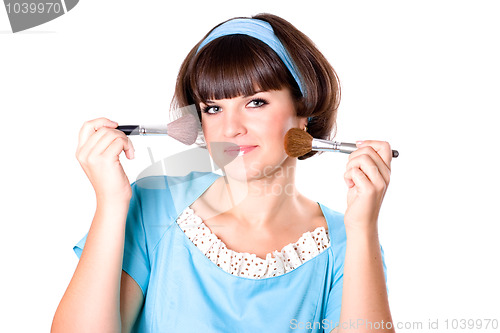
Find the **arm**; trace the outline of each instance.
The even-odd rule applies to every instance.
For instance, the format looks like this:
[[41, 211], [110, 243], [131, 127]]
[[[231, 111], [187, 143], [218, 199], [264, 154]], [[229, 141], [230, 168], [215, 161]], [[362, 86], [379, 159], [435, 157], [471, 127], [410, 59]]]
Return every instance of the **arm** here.
[[[120, 151], [126, 151], [128, 158], [133, 158], [133, 148], [124, 134], [114, 128], [118, 125], [104, 118], [100, 118], [85, 123], [80, 132], [77, 157], [95, 190], [97, 199], [97, 207], [78, 265], [66, 291], [55, 313], [51, 330], [53, 332], [121, 332], [123, 323], [128, 328], [134, 320], [142, 301], [137, 292], [138, 286], [131, 283], [127, 277], [122, 278], [122, 267], [124, 248], [126, 223], [131, 197], [131, 187], [119, 161]], [[128, 304], [120, 306], [121, 299]]]
[[123, 244], [124, 233], [118, 220], [124, 219], [123, 212], [110, 210], [97, 211], [90, 230], [78, 265], [67, 289], [56, 311], [50, 332], [130, 332], [137, 317], [143, 303], [144, 297], [140, 288], [130, 276], [122, 270]]
[[[356, 322], [354, 332], [395, 332], [392, 328], [392, 319], [389, 307], [378, 234], [377, 220], [379, 212], [390, 178], [390, 165], [392, 154], [388, 143], [373, 141], [366, 141], [362, 144], [357, 145], [359, 149], [350, 155], [345, 176], [345, 180], [349, 188], [348, 195], [348, 207], [344, 219], [347, 240], [344, 267], [342, 301], [340, 319], [341, 326], [336, 328], [340, 333], [349, 331], [349, 322]], [[344, 328], [342, 323], [346, 323]], [[379, 327], [378, 331], [375, 327]]]
[[[392, 327], [392, 320], [388, 300], [379, 241], [376, 232], [369, 233], [357, 232], [351, 232], [347, 237], [347, 241], [344, 268], [344, 275], [340, 323], [353, 321], [356, 322], [356, 332], [393, 332]], [[376, 331], [373, 326], [382, 328]]]
[[122, 328], [121, 332], [127, 333], [131, 332], [132, 328], [134, 325], [144, 301], [144, 297], [141, 289], [135, 280], [129, 275], [124, 271], [122, 271], [121, 278], [120, 301], [121, 326]]

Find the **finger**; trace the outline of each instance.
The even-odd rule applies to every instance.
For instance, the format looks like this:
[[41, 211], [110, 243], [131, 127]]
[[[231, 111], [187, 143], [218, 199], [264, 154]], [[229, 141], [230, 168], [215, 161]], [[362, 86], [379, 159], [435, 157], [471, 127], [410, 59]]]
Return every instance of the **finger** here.
[[351, 188], [355, 186], [362, 192], [368, 192], [366, 191], [375, 189], [373, 184], [364, 172], [360, 169], [356, 167], [353, 168], [349, 169], [346, 173], [346, 178], [352, 181], [353, 185], [349, 188]]
[[100, 155], [104, 151], [114, 138], [115, 136], [111, 131], [113, 129], [103, 126], [93, 133], [88, 138], [79, 149], [80, 151], [80, 158], [85, 159], [92, 154]]
[[[117, 138], [121, 138], [127, 141], [127, 150], [131, 150], [125, 153], [129, 159], [133, 157], [135, 151], [131, 142], [127, 136], [121, 131], [114, 129], [102, 127], [91, 136], [81, 150], [81, 155], [84, 159], [91, 155], [99, 155], [103, 154], [113, 141]], [[119, 152], [115, 154], [119, 156]]]
[[119, 154], [123, 151], [125, 151], [126, 157], [130, 159], [134, 158], [133, 148], [130, 139], [127, 137], [124, 138], [120, 136], [121, 137], [117, 137], [111, 142], [103, 153], [104, 156], [112, 157], [119, 156]]
[[373, 148], [380, 156], [386, 165], [390, 170], [391, 166], [392, 156], [392, 151], [391, 147], [389, 143], [384, 141], [369, 140], [365, 140], [363, 141], [358, 141], [356, 144], [358, 148], [367, 147], [369, 146]]
[[118, 126], [118, 123], [112, 121], [106, 118], [102, 117], [95, 119], [91, 120], [84, 123], [79, 133], [78, 149], [84, 145], [92, 134], [93, 134], [102, 127], [106, 127], [115, 128]]
[[344, 174], [344, 180], [349, 189], [350, 188], [351, 188], [355, 186], [355, 185], [352, 179], [351, 171], [349, 168]]
[[[102, 140], [102, 144], [101, 142], [98, 143], [99, 147], [99, 152], [104, 155], [114, 155], [119, 156], [122, 150], [125, 151], [126, 158], [133, 159], [135, 156], [135, 149], [131, 140], [124, 132], [114, 129], [106, 129], [102, 128], [99, 130], [106, 130], [108, 133], [105, 134], [100, 141]], [[110, 146], [118, 139], [122, 142], [121, 149], [117, 145], [115, 149], [109, 150]]]
[[[100, 131], [105, 133], [100, 137], [96, 143], [94, 148], [96, 153], [106, 155], [110, 155], [110, 152], [116, 156], [120, 154], [122, 150], [125, 150], [126, 157], [130, 159], [133, 158], [135, 150], [130, 139], [121, 131], [115, 129], [102, 128], [97, 131], [96, 136]], [[108, 150], [111, 144], [118, 139], [121, 143], [121, 149], [117, 149], [120, 147], [113, 146], [116, 147], [109, 152]]]
[[349, 168], [348, 170], [347, 168], [344, 174], [344, 180], [349, 189], [355, 186], [355, 184], [352, 178], [352, 168]]
[[371, 147], [367, 145], [367, 147], [360, 148], [354, 152], [350, 154], [348, 163], [346, 169], [350, 169], [350, 165], [355, 166], [361, 167], [362, 164], [366, 165], [366, 167], [362, 169], [366, 172], [370, 179], [375, 179], [375, 172], [380, 174], [383, 178], [384, 182], [388, 185], [390, 180], [390, 175], [391, 171], [377, 152]]
[[[365, 174], [368, 179], [375, 187], [379, 189], [383, 189], [387, 187], [388, 183], [380, 171], [379, 168], [369, 155], [363, 154], [358, 156], [351, 160], [348, 164], [346, 173], [349, 173], [353, 169], [359, 169]], [[387, 171], [387, 167], [383, 164], [383, 168]]]
[[135, 148], [131, 139], [127, 136], [127, 139], [130, 146], [125, 152], [128, 158], [131, 159], [135, 158]]

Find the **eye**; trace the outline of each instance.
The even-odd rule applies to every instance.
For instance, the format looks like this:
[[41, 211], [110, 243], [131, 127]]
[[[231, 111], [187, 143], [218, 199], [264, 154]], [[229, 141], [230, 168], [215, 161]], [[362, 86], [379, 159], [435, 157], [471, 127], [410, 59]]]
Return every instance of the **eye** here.
[[202, 113], [214, 114], [219, 112], [220, 111], [220, 107], [215, 105], [211, 106], [212, 105], [208, 105], [204, 107], [203, 107], [202, 111], [204, 112]]
[[260, 107], [269, 103], [265, 100], [261, 98], [257, 98], [252, 100], [251, 100], [249, 104], [248, 105], [249, 107], [254, 108]]

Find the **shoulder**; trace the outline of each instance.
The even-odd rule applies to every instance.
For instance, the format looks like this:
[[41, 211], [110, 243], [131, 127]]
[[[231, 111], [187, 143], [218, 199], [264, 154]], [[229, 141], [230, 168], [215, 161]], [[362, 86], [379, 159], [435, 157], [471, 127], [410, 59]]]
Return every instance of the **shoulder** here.
[[155, 249], [163, 237], [175, 222], [176, 219], [189, 204], [190, 200], [194, 200], [201, 192], [204, 186], [208, 186], [219, 175], [209, 172], [191, 172], [184, 176], [168, 176], [162, 175], [156, 176], [149, 176], [141, 178], [131, 184], [133, 193], [130, 203], [126, 226], [127, 230], [126, 237], [131, 242], [142, 242], [148, 246], [142, 246], [149, 250]]
[[320, 203], [318, 203], [327, 221], [330, 230], [334, 232], [337, 232], [345, 234], [344, 218], [344, 214], [332, 209], [329, 207]]
[[320, 203], [319, 204], [328, 223], [329, 234], [331, 245], [335, 258], [337, 262], [339, 261], [343, 262], [343, 258], [345, 254], [346, 240], [346, 234], [344, 220], [344, 214], [334, 210]]
[[183, 187], [188, 188], [194, 186], [199, 185], [205, 182], [208, 182], [219, 177], [219, 175], [212, 172], [199, 172], [193, 171], [183, 176], [174, 176], [162, 175], [148, 176], [140, 178], [130, 184], [138, 190], [142, 192], [152, 190], [169, 190], [170, 188]]
[[136, 195], [144, 196], [147, 195], [175, 195], [184, 194], [188, 191], [192, 190], [195, 191], [205, 186], [209, 186], [212, 182], [221, 176], [212, 172], [199, 172], [193, 171], [186, 175], [182, 176], [171, 176], [163, 175], [142, 177], [131, 184], [133, 190]]
[[154, 211], [160, 208], [163, 213], [166, 209], [171, 218], [177, 216], [180, 212], [205, 191], [220, 175], [210, 172], [199, 172], [193, 171], [186, 175], [182, 176], [171, 176], [163, 175], [142, 177], [131, 184], [133, 192], [132, 201], [139, 202], [144, 211]]

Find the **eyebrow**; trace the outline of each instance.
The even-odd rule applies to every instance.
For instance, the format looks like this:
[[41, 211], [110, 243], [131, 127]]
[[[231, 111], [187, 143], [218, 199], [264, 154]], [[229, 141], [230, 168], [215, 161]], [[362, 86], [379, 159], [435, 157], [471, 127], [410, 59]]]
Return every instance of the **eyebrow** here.
[[[262, 92], [266, 92], [263, 90], [257, 90], [259, 91], [254, 91], [252, 94], [248, 95], [241, 96], [244, 98], [247, 98], [255, 95]], [[214, 101], [210, 100], [207, 100], [204, 102], [201, 103], [215, 103]]]
[[264, 90], [256, 90], [258, 91], [254, 91], [253, 94], [249, 95], [242, 96], [245, 97], [249, 97], [255, 95], [259, 93], [264, 92]]

